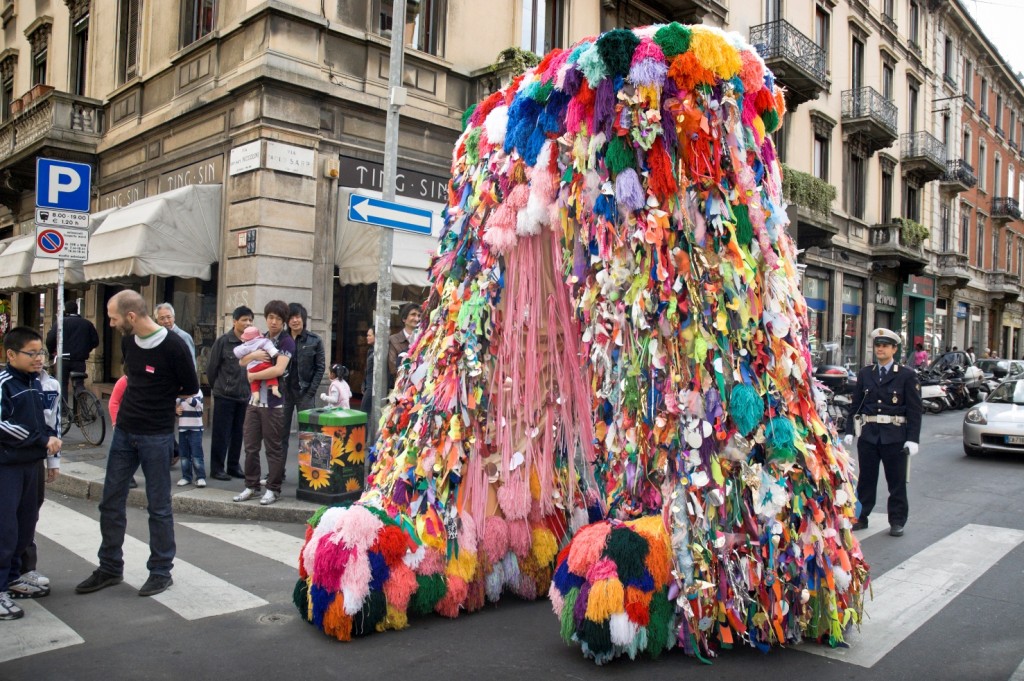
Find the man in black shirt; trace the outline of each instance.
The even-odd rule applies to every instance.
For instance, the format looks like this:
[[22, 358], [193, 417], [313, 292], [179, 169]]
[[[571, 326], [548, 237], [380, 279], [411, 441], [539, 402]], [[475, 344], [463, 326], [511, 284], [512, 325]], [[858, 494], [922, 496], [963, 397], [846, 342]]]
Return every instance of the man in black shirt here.
[[[77, 302], [71, 301], [65, 304], [65, 314], [63, 322], [63, 351], [69, 358], [62, 363], [61, 387], [64, 395], [68, 395], [68, 379], [70, 372], [86, 372], [86, 363], [93, 349], [97, 347], [99, 343], [98, 333], [92, 322], [80, 316]], [[51, 357], [56, 358], [57, 332], [56, 323], [48, 333], [46, 339], [46, 345]]]
[[150, 576], [139, 592], [140, 597], [162, 593], [173, 583], [171, 577], [175, 547], [168, 462], [173, 448], [176, 398], [194, 396], [200, 388], [188, 347], [181, 338], [155, 323], [148, 313], [144, 299], [137, 292], [125, 290], [112, 297], [107, 307], [111, 325], [126, 335], [135, 335], [125, 345], [124, 365], [128, 381], [111, 442], [102, 497], [99, 507], [102, 541], [98, 554], [100, 567], [76, 587], [77, 593], [89, 593], [122, 582], [124, 564], [122, 548], [126, 529], [126, 503], [130, 481], [141, 464], [145, 476], [149, 518], [151, 556], [147, 564]]

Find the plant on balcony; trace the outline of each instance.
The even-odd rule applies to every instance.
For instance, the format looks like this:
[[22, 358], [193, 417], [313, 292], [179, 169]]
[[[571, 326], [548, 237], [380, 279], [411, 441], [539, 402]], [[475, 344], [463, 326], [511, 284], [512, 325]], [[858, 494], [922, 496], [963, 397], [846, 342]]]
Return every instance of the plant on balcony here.
[[507, 69], [511, 71], [513, 76], [524, 73], [528, 69], [538, 65], [540, 61], [540, 57], [531, 51], [516, 47], [510, 47], [503, 50], [498, 54], [496, 62], [492, 66], [495, 70], [500, 69]]
[[903, 245], [916, 248], [921, 245], [924, 241], [930, 237], [930, 230], [918, 222], [908, 218], [894, 218], [893, 223], [900, 225], [900, 240]]
[[783, 195], [786, 200], [797, 205], [802, 206], [822, 216], [828, 217], [831, 212], [831, 205], [836, 198], [836, 188], [824, 181], [810, 174], [796, 170], [783, 163]]

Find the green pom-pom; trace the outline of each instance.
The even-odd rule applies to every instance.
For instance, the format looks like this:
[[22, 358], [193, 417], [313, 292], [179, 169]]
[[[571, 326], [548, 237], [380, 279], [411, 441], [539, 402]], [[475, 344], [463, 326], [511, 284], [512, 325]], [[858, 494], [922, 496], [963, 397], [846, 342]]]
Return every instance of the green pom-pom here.
[[599, 623], [584, 619], [577, 628], [577, 636], [584, 649], [584, 653], [604, 661], [609, 655], [613, 649], [610, 633], [610, 620], [607, 619]]
[[690, 29], [676, 22], [664, 26], [657, 31], [654, 37], [654, 41], [662, 50], [667, 60], [669, 60], [676, 55], [684, 53], [688, 50], [690, 43], [691, 33]]
[[563, 640], [568, 644], [572, 644], [575, 631], [574, 609], [580, 592], [580, 588], [571, 588], [568, 593], [563, 595], [563, 606], [560, 619], [560, 634]]
[[461, 118], [461, 130], [464, 131], [467, 127], [470, 118], [474, 112], [478, 105], [478, 103], [474, 103], [468, 108], [464, 112]]
[[618, 175], [622, 171], [628, 168], [636, 169], [637, 165], [636, 155], [630, 144], [621, 136], [616, 135], [607, 143], [606, 150], [605, 161], [607, 166], [613, 177]]
[[479, 148], [479, 144], [482, 133], [482, 127], [476, 127], [471, 131], [466, 140], [466, 154], [467, 162], [471, 165], [475, 165], [479, 163], [480, 159]]
[[584, 75], [591, 87], [596, 87], [608, 74], [607, 68], [601, 56], [596, 44], [591, 44], [582, 51], [576, 63], [578, 68]]
[[634, 52], [640, 43], [639, 39], [630, 29], [614, 29], [602, 35], [597, 41], [597, 47], [610, 75], [615, 76], [624, 76], [629, 72]]
[[645, 561], [649, 551], [649, 545], [644, 537], [626, 528], [617, 528], [611, 531], [606, 544], [605, 554], [616, 564], [619, 580], [625, 583], [639, 581], [646, 572]]
[[741, 435], [747, 436], [756, 428], [763, 418], [764, 410], [764, 401], [753, 387], [745, 384], [736, 384], [733, 388], [729, 402], [729, 412]]
[[416, 576], [418, 588], [409, 606], [410, 610], [415, 614], [425, 615], [433, 611], [434, 607], [446, 595], [447, 587], [442, 574], [436, 574], [427, 576], [421, 575]]
[[794, 446], [795, 433], [793, 425], [788, 418], [777, 416], [770, 420], [765, 430], [765, 444], [772, 459], [777, 460], [791, 460], [795, 457]]
[[323, 515], [329, 507], [327, 506], [320, 506], [307, 521], [307, 525], [308, 524], [315, 529], [318, 525]]
[[665, 650], [671, 647], [671, 632], [673, 628], [673, 606], [667, 598], [667, 588], [656, 592], [652, 596], [650, 607], [650, 618], [647, 627], [648, 637], [646, 651], [652, 658], [656, 658]]
[[292, 596], [293, 602], [304, 621], [311, 622], [309, 617], [308, 598], [308, 584], [306, 579], [298, 579], [295, 585]]
[[768, 133], [773, 133], [779, 128], [780, 120], [777, 112], [773, 109], [768, 109], [761, 114], [762, 120], [764, 124], [765, 128]]
[[737, 240], [740, 245], [749, 245], [753, 238], [753, 226], [750, 219], [747, 205], [741, 204], [737, 204], [733, 209], [736, 221], [736, 236]]
[[374, 633], [377, 624], [383, 620], [387, 613], [387, 604], [386, 597], [382, 591], [371, 591], [365, 600], [360, 611], [353, 616], [352, 631], [353, 636], [363, 636]]
[[546, 81], [546, 82], [539, 84], [531, 95], [535, 101], [541, 104], [546, 104], [549, 99], [551, 94], [554, 89], [554, 81]]

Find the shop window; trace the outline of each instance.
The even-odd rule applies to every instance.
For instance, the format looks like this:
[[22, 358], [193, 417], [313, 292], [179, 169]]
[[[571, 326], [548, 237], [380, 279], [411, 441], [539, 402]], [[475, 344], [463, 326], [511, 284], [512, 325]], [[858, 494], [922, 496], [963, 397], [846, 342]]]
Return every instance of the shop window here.
[[184, 0], [182, 12], [181, 43], [182, 48], [213, 32], [216, 28], [217, 0]]
[[842, 295], [842, 330], [841, 351], [843, 364], [850, 369], [856, 370], [862, 365], [861, 356], [863, 352], [861, 348], [862, 330], [861, 316], [862, 312], [862, 288], [844, 284]]

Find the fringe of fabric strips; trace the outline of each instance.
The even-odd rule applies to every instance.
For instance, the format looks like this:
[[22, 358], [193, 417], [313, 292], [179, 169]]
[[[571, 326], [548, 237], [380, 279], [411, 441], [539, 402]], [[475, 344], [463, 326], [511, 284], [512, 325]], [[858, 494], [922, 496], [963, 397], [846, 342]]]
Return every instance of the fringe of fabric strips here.
[[537, 67], [466, 112], [466, 127], [455, 148], [443, 236], [431, 269], [432, 291], [382, 420], [367, 491], [356, 506], [323, 510], [310, 520], [294, 601], [305, 618], [338, 640], [408, 625], [409, 614], [473, 612], [507, 594], [529, 599], [549, 594], [564, 637], [597, 662], [677, 647], [703, 661], [740, 642], [763, 650], [808, 639], [839, 646], [846, 628], [860, 620], [869, 570], [851, 530], [855, 500], [848, 460], [812, 386], [806, 314], [782, 197], [780, 168], [769, 134], [779, 127], [786, 104], [757, 51], [735, 34], [676, 23], [610, 32], [547, 55]]

